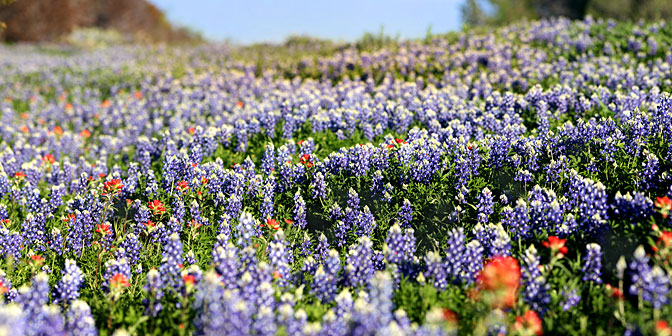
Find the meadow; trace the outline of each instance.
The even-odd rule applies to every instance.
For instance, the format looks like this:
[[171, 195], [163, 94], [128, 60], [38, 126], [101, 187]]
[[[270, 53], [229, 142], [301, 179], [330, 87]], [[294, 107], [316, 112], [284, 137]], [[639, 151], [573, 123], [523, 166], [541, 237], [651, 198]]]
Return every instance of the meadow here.
[[588, 18], [582, 21], [559, 19], [525, 22], [490, 30], [478, 29], [402, 41], [371, 35], [353, 44], [300, 38], [284, 45], [238, 47], [212, 44], [187, 47], [125, 45], [89, 48], [48, 45], [0, 45], [0, 335], [508, 335], [672, 335], [671, 274], [672, 244], [672, 22], [621, 22]]

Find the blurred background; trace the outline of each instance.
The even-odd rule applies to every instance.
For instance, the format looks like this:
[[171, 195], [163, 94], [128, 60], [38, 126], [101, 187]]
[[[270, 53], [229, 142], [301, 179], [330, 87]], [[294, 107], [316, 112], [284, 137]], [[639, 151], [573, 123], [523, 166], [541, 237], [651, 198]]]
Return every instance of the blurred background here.
[[420, 38], [430, 33], [442, 33], [460, 30], [465, 26], [486, 27], [502, 25], [524, 19], [535, 19], [560, 16], [576, 19], [590, 16], [636, 21], [640, 19], [672, 19], [672, 0], [357, 0], [324, 1], [306, 0], [281, 1], [271, 0], [223, 1], [216, 0], [0, 0], [0, 38], [7, 42], [63, 42], [86, 39], [134, 42], [199, 43], [207, 40], [238, 44], [273, 43], [277, 44], [296, 40], [297, 35], [337, 41], [351, 42], [376, 36], [388, 36], [393, 39]]

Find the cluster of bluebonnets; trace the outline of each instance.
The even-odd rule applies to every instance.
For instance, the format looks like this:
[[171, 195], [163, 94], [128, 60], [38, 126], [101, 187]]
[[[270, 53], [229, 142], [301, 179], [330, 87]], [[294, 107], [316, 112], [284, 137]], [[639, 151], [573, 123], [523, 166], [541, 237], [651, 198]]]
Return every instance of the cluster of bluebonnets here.
[[330, 335], [571, 334], [672, 334], [670, 306], [672, 169], [672, 25], [665, 22], [622, 23], [589, 19], [579, 21], [557, 19], [517, 24], [482, 33], [471, 31], [379, 46], [344, 45], [330, 49], [276, 47], [260, 51], [214, 46], [183, 48], [129, 46], [92, 51], [16, 46], [0, 47], [0, 293], [0, 332], [21, 335], [172, 334], [223, 335]]

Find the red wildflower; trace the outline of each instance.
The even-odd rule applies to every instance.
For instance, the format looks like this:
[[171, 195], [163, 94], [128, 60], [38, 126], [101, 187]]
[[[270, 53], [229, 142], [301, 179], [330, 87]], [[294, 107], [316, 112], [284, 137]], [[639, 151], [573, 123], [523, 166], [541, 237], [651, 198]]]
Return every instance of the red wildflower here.
[[83, 138], [87, 138], [91, 136], [91, 132], [87, 129], [85, 129], [80, 132], [80, 136], [85, 137]]
[[106, 224], [103, 223], [99, 224], [97, 226], [96, 232], [99, 233], [100, 233], [104, 236], [110, 234], [111, 234], [110, 228], [110, 224]]
[[293, 221], [289, 219], [286, 219], [284, 220], [287, 224], [292, 225], [293, 223]]
[[458, 321], [458, 317], [456, 313], [451, 310], [446, 308], [442, 310], [442, 313], [444, 321], [446, 321], [450, 323], [455, 323]]
[[301, 140], [297, 142], [298, 145], [302, 145], [305, 141], [306, 140]]
[[14, 174], [14, 178], [16, 178], [20, 180], [24, 178], [25, 176], [26, 178], [26, 174], [23, 172], [19, 171]]
[[45, 260], [42, 256], [35, 254], [30, 256], [31, 262], [31, 263], [35, 263], [39, 265], [40, 264]]
[[243, 103], [245, 102], [239, 101], [236, 103], [237, 108], [238, 107], [243, 108], [245, 104]]
[[663, 248], [663, 249], [672, 247], [672, 231], [665, 231], [660, 234], [656, 246], [653, 247], [654, 251], [658, 251], [659, 248]]
[[190, 285], [194, 285], [195, 283], [195, 279], [194, 275], [184, 275], [182, 276], [185, 283], [185, 284]]
[[553, 253], [558, 252], [562, 255], [566, 254], [568, 251], [567, 247], [565, 247], [566, 239], [561, 239], [555, 236], [549, 236], [548, 241], [546, 241], [542, 243], [544, 247], [550, 248]]
[[143, 95], [142, 92], [138, 91], [136, 91], [135, 94], [136, 99], [138, 99], [138, 100], [142, 99]]
[[105, 195], [109, 194], [113, 196], [119, 193], [124, 186], [125, 185], [121, 184], [121, 180], [119, 179], [114, 179], [107, 181], [104, 183], [103, 190], [104, 191], [103, 195]]
[[59, 136], [63, 134], [63, 131], [61, 127], [59, 126], [55, 126], [53, 129], [54, 134], [58, 135]]
[[48, 154], [44, 156], [43, 155], [42, 160], [43, 162], [51, 164], [55, 163], [55, 158], [52, 154]]
[[166, 210], [163, 203], [162, 204], [159, 200], [155, 200], [151, 202], [149, 202], [149, 207], [153, 212], [155, 215], [158, 214], [162, 214], [166, 212]]
[[543, 335], [542, 321], [539, 317], [535, 311], [529, 310], [522, 316], [517, 316], [514, 325], [514, 330], [524, 335]]
[[126, 287], [129, 287], [130, 285], [126, 276], [120, 273], [116, 273], [110, 280], [110, 286], [115, 289]]
[[101, 106], [102, 108], [106, 108], [111, 106], [111, 102], [110, 101], [106, 99], [107, 100], [104, 100], [101, 104]]
[[267, 223], [268, 227], [273, 229], [276, 230], [280, 229], [280, 226], [278, 222], [274, 219], [268, 218], [266, 221], [266, 225]]
[[672, 335], [672, 330], [666, 321], [662, 320], [655, 322], [655, 328], [656, 334], [654, 335], [661, 336], [668, 336]]
[[201, 183], [203, 184], [205, 184], [210, 180], [208, 179], [203, 176], [201, 176]]
[[672, 212], [672, 200], [666, 196], [662, 197], [658, 197], [655, 202], [654, 205], [659, 208], [659, 210], [663, 216], [663, 218], [667, 218], [667, 217], [670, 213], [671, 210]]
[[193, 127], [189, 127], [188, 129], [188, 133], [192, 135], [194, 134], [195, 130], [195, 128]]
[[620, 300], [624, 300], [625, 297], [622, 291], [618, 288], [614, 287], [609, 284], [605, 284], [607, 285], [605, 286], [609, 294], [614, 298]]
[[404, 141], [405, 140], [399, 138], [395, 139], [395, 142], [398, 144], [400, 144], [404, 142]]
[[179, 181], [178, 184], [177, 189], [180, 191], [185, 191], [189, 189], [189, 186], [187, 182], [183, 180], [181, 181]]
[[273, 278], [276, 279], [282, 278], [282, 274], [278, 271], [276, 269], [273, 273]]
[[142, 224], [148, 228], [152, 228], [155, 227], [156, 224], [153, 221], [149, 220], [145, 223]]
[[7, 293], [9, 290], [10, 289], [6, 286], [5, 285], [3, 281], [1, 279], [0, 282], [0, 295]]
[[492, 307], [512, 307], [515, 303], [521, 275], [519, 263], [515, 258], [508, 256], [506, 257], [496, 256], [488, 262], [478, 276], [477, 280], [478, 284], [479, 292], [484, 292], [484, 298]]

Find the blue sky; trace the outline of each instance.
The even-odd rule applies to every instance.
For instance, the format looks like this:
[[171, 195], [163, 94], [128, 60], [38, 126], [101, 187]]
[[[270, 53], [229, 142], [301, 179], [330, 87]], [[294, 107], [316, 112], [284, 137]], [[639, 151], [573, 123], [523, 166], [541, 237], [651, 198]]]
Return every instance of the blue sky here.
[[224, 40], [228, 38], [237, 43], [272, 42], [281, 42], [289, 35], [295, 34], [308, 35], [339, 40], [351, 41], [360, 37], [366, 32], [378, 32], [382, 25], [386, 34], [394, 36], [398, 34], [403, 38], [423, 37], [431, 24], [433, 32], [444, 32], [461, 29], [460, 9], [461, 0], [280, 0], [150, 0], [165, 12], [170, 21], [200, 31], [207, 38], [215, 40]]

